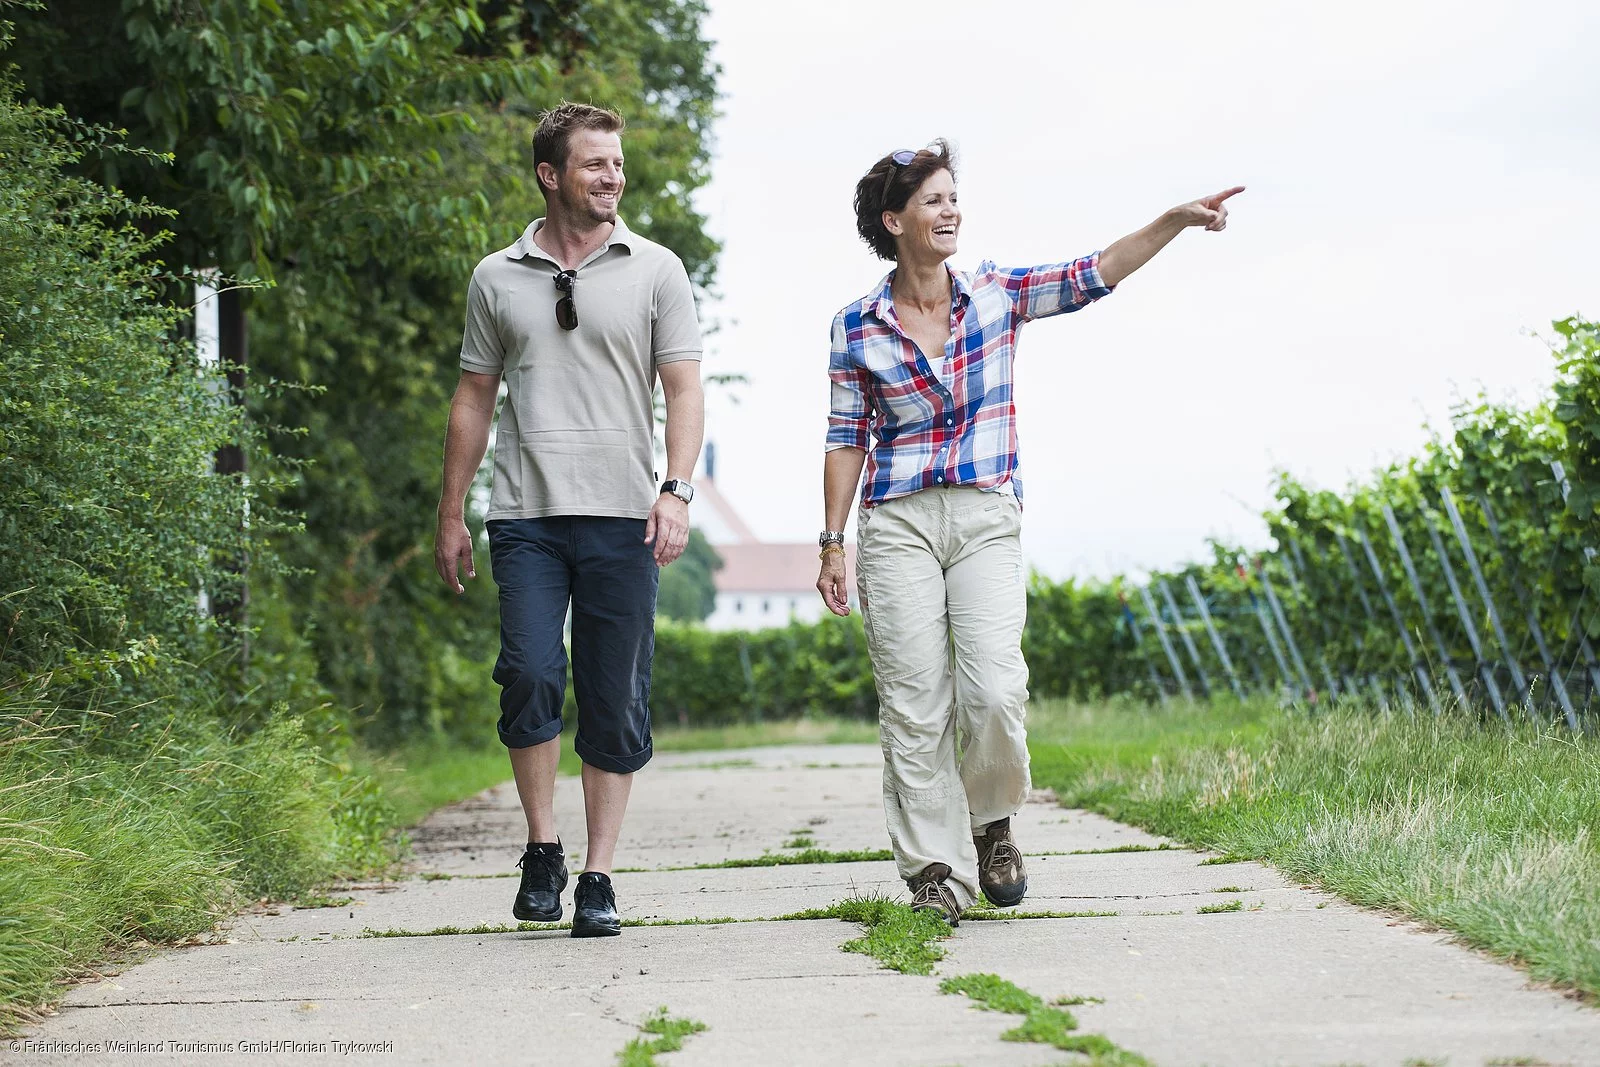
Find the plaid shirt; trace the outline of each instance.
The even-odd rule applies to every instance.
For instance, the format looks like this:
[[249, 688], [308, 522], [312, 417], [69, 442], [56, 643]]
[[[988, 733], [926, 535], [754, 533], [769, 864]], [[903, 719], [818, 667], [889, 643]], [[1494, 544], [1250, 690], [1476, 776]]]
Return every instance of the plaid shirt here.
[[902, 329], [891, 300], [892, 271], [874, 293], [842, 310], [833, 321], [829, 374], [832, 384], [826, 448], [869, 448], [869, 435], [877, 444], [868, 453], [862, 503], [865, 507], [939, 485], [965, 485], [993, 491], [1009, 486], [1022, 500], [1012, 380], [1017, 330], [1032, 319], [1078, 310], [1112, 291], [1101, 281], [1098, 252], [1074, 261], [1027, 268], [1000, 268], [986, 261], [972, 275], [952, 270], [951, 336], [940, 367], [934, 368]]

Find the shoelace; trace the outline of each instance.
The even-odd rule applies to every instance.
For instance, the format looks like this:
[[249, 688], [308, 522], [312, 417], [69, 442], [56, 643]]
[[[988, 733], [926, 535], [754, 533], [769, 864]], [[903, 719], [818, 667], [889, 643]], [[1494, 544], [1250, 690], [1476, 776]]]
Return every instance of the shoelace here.
[[955, 912], [953, 895], [945, 886], [935, 881], [927, 881], [918, 886], [914, 891], [912, 897], [912, 907], [936, 905], [947, 918]]
[[524, 852], [522, 858], [518, 861], [516, 866], [526, 871], [530, 868], [526, 866], [531, 856], [535, 862], [541, 861], [552, 877], [563, 859], [558, 855], [532, 850]]
[[[607, 882], [603, 882], [597, 879], [580, 880], [578, 889], [584, 893], [586, 905], [595, 906], [602, 902], [606, 908], [614, 910], [615, 906], [614, 887]], [[599, 895], [600, 901], [592, 899], [594, 895]]]
[[1019, 849], [1010, 840], [1002, 840], [995, 843], [984, 862], [984, 869], [990, 871], [998, 871], [1015, 863], [1020, 863], [1022, 857]]

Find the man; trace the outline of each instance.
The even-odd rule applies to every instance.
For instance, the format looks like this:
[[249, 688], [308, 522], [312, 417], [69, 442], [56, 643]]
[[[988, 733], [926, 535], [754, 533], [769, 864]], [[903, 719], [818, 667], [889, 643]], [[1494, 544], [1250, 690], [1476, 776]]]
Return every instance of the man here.
[[[571, 606], [572, 675], [577, 706], [576, 751], [581, 758], [588, 842], [574, 897], [573, 937], [618, 935], [621, 929], [609, 874], [634, 774], [652, 755], [648, 702], [658, 570], [677, 559], [687, 543], [691, 476], [703, 439], [702, 342], [685, 267], [672, 252], [629, 231], [616, 212], [625, 186], [619, 114], [567, 102], [543, 115], [533, 140], [534, 165], [548, 215], [530, 224], [515, 244], [480, 261], [470, 283], [459, 383], [451, 405], [436, 540], [436, 567], [443, 581], [460, 594], [458, 567], [474, 578], [471, 535], [463, 520], [464, 498], [485, 452], [500, 382], [507, 390], [498, 429], [487, 531], [501, 614], [501, 649], [493, 675], [502, 688], [499, 736], [507, 747], [529, 833], [513, 914], [520, 920], [559, 922], [568, 874], [552, 808], [567, 672], [563, 627]], [[666, 480], [658, 485], [653, 467], [653, 387], [659, 375], [666, 403]]]

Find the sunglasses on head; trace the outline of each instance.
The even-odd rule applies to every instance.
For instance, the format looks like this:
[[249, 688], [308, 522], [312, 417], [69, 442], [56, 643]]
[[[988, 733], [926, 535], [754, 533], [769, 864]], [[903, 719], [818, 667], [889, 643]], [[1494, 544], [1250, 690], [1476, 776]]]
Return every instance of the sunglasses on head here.
[[567, 269], [554, 275], [554, 281], [558, 296], [555, 308], [557, 323], [563, 329], [569, 331], [575, 330], [579, 324], [573, 295], [577, 274], [575, 270]]
[[884, 185], [880, 199], [886, 201], [891, 187], [897, 174], [897, 168], [906, 166], [912, 163], [917, 155], [917, 150], [903, 149], [892, 153], [889, 158], [893, 165], [886, 174]]

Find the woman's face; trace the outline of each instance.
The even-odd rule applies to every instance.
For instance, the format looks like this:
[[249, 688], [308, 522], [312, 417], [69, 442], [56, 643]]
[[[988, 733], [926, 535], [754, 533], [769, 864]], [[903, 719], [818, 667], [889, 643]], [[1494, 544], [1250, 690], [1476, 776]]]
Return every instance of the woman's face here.
[[942, 262], [956, 253], [961, 220], [954, 178], [948, 170], [940, 169], [925, 179], [900, 212], [884, 212], [884, 225], [895, 238], [898, 262]]

